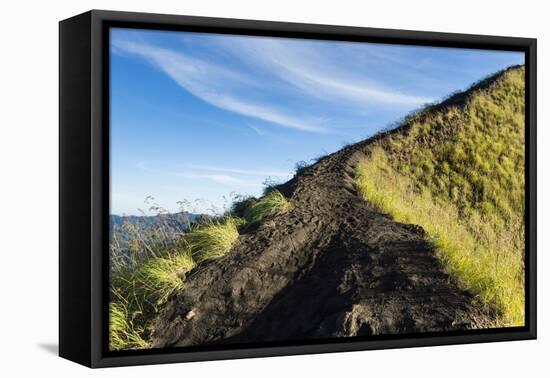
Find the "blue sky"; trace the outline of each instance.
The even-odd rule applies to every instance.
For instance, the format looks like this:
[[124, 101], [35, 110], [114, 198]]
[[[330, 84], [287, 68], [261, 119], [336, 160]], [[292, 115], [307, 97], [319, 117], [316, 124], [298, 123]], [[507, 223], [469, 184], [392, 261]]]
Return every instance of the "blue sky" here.
[[438, 101], [452, 92], [465, 89], [474, 82], [507, 66], [524, 63], [524, 53], [276, 38], [124, 29], [111, 29], [111, 119], [111, 212], [115, 214], [139, 214], [139, 209], [147, 212], [146, 196], [153, 196], [160, 205], [169, 211], [179, 211], [178, 201], [190, 201], [187, 209], [201, 212], [220, 211], [228, 205], [232, 194], [260, 195], [266, 178], [282, 182], [292, 177], [295, 164], [338, 150], [345, 144], [365, 139], [428, 102]]

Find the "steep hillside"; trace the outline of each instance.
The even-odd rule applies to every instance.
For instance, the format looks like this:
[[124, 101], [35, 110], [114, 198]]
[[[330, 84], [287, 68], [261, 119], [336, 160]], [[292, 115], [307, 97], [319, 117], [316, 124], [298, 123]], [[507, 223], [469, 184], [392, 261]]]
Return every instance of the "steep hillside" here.
[[399, 221], [414, 223], [424, 227], [434, 242], [447, 270], [460, 279], [462, 284], [486, 303], [496, 303], [502, 312], [497, 322], [501, 325], [523, 325], [524, 321], [524, 196], [525, 172], [524, 67], [516, 67], [491, 77], [464, 94], [457, 95], [444, 104], [426, 110], [409, 118], [401, 128], [380, 138], [369, 150], [369, 156], [358, 169], [359, 185], [367, 199]]
[[[467, 91], [407, 118], [400, 127], [328, 155], [309, 167], [301, 168], [292, 180], [268, 191], [262, 199], [246, 198], [234, 205], [230, 213], [192, 228], [167, 254], [151, 258], [154, 267], [146, 263], [113, 284], [112, 335], [113, 349], [184, 346], [413, 333], [460, 330], [516, 325], [523, 323], [522, 303], [523, 209], [523, 68], [516, 67], [491, 77]], [[150, 304], [144, 312], [139, 298], [146, 298]], [[141, 293], [137, 300], [128, 300], [128, 293]]]

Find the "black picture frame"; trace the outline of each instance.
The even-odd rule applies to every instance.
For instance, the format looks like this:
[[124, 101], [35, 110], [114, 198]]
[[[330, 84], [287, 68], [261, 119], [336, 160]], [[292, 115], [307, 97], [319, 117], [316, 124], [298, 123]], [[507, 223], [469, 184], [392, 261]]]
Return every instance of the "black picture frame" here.
[[[93, 10], [60, 22], [59, 85], [60, 164], [59, 287], [59, 356], [90, 367], [101, 367], [288, 355], [472, 343], [536, 339], [536, 78], [536, 39], [336, 26], [138, 13]], [[109, 28], [113, 26], [162, 30], [198, 31], [202, 32], [348, 41], [359, 41], [394, 44], [518, 51], [524, 52], [526, 60], [526, 258], [526, 327], [408, 335], [390, 335], [361, 340], [356, 338], [235, 346], [206, 346], [197, 348], [109, 352], [106, 347], [108, 284], [108, 226], [109, 197], [109, 73], [108, 44]]]

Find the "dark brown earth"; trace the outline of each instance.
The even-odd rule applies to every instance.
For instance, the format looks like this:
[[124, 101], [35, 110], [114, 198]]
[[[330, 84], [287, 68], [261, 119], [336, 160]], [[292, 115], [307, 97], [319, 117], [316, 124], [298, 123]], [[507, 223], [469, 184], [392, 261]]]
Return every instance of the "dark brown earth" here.
[[173, 296], [157, 318], [152, 335], [154, 347], [162, 347], [339, 337], [473, 329], [488, 326], [489, 318], [482, 309], [473, 305], [472, 295], [460, 288], [443, 270], [423, 230], [417, 226], [398, 223], [376, 210], [356, 192], [354, 181], [355, 167], [368, 150], [369, 140], [345, 148], [322, 159], [279, 188], [296, 206], [291, 212], [268, 221], [259, 228], [241, 236], [238, 243], [227, 255], [192, 272], [183, 291]]

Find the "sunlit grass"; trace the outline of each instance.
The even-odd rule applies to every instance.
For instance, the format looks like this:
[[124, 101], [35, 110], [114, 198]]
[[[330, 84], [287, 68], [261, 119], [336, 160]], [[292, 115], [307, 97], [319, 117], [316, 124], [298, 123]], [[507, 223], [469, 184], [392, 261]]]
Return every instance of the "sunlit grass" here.
[[186, 240], [190, 248], [193, 259], [198, 263], [222, 257], [228, 252], [237, 241], [239, 236], [238, 226], [244, 223], [240, 219], [228, 216], [220, 220], [210, 220], [196, 227], [186, 236]]
[[122, 302], [111, 302], [109, 305], [109, 346], [111, 350], [116, 350], [139, 349], [149, 348], [150, 344], [141, 337], [142, 329], [136, 330], [133, 326], [129, 319], [127, 308]]
[[131, 270], [111, 274], [111, 301], [109, 309], [110, 321], [110, 346], [112, 350], [144, 348], [148, 345], [147, 338], [149, 322], [152, 317], [166, 301], [172, 293], [183, 288], [185, 274], [193, 268], [195, 264], [188, 249], [184, 249], [177, 253], [171, 252], [171, 254], [165, 253], [163, 257], [153, 257], [141, 263]]
[[151, 258], [136, 268], [129, 276], [127, 281], [133, 291], [132, 295], [137, 295], [141, 300], [149, 302], [153, 305], [157, 305], [161, 304], [175, 291], [184, 287], [184, 275], [196, 265], [189, 250], [184, 250], [179, 253], [163, 257], [157, 257]]
[[401, 222], [418, 224], [428, 232], [446, 269], [483, 302], [496, 305], [501, 314], [497, 322], [499, 326], [520, 326], [524, 324], [525, 293], [524, 289], [525, 141], [524, 96], [525, 92], [524, 67], [514, 67], [464, 94], [459, 94], [446, 106], [425, 109], [404, 119], [404, 128], [384, 137], [371, 148], [370, 155], [358, 168], [357, 177], [358, 186], [369, 201]]
[[380, 147], [372, 149], [370, 157], [357, 169], [357, 186], [367, 200], [399, 222], [417, 224], [424, 228], [433, 242], [444, 267], [453, 276], [467, 289], [477, 296], [483, 303], [496, 304], [502, 314], [494, 322], [500, 326], [520, 326], [524, 324], [524, 302], [523, 227], [521, 218], [513, 219], [504, 227], [499, 226], [500, 220], [493, 215], [482, 215], [470, 212], [468, 217], [462, 215], [454, 204], [450, 202], [442, 204], [434, 199], [428, 190], [419, 190], [411, 178], [401, 174], [392, 168], [384, 151]]
[[271, 218], [277, 215], [283, 214], [291, 210], [293, 206], [292, 203], [277, 190], [273, 189], [266, 194], [266, 195], [255, 201], [250, 203], [243, 213], [244, 217], [248, 224], [255, 224], [263, 221], [266, 219]]
[[277, 190], [271, 189], [267, 194], [259, 199], [248, 197], [234, 203], [231, 212], [221, 216], [203, 219], [199, 222], [191, 225], [185, 234], [174, 228], [174, 234], [170, 234], [165, 226], [162, 232], [150, 231], [147, 238], [143, 237], [143, 231], [136, 227], [128, 228], [132, 233], [127, 245], [134, 246], [139, 258], [117, 251], [113, 254], [118, 257], [111, 262], [115, 264], [111, 272], [110, 339], [110, 346], [112, 350], [146, 348], [150, 323], [161, 307], [173, 293], [184, 290], [186, 274], [198, 265], [206, 261], [217, 259], [227, 254], [237, 242], [239, 237], [239, 230], [251, 224], [257, 224], [276, 215], [289, 211], [293, 205]]

